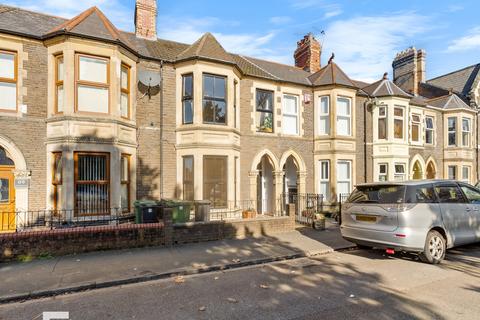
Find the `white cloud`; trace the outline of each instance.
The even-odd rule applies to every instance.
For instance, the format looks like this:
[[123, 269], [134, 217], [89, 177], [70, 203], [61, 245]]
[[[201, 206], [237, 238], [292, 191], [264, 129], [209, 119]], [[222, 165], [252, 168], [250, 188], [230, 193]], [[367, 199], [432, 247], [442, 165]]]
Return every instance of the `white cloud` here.
[[330, 56], [331, 52], [335, 52], [335, 60], [349, 76], [355, 79], [369, 81], [378, 80], [385, 71], [391, 72], [391, 62], [397, 52], [411, 45], [412, 37], [426, 31], [428, 19], [423, 16], [410, 12], [404, 13], [393, 13], [387, 16], [369, 16], [357, 17], [346, 20], [339, 20], [331, 23], [325, 31], [323, 50], [323, 61]]
[[76, 0], [5, 0], [1, 3], [8, 5], [19, 7], [43, 13], [46, 13], [66, 18], [71, 18], [77, 15], [83, 11], [93, 6], [97, 6], [112, 22], [117, 28], [124, 30], [133, 30], [134, 26], [134, 6], [132, 5], [127, 7], [120, 2], [120, 0], [84, 0], [80, 1]]
[[292, 8], [299, 10], [308, 9], [312, 10], [313, 9], [319, 9], [325, 12], [323, 14], [323, 19], [327, 19], [339, 15], [344, 12], [341, 8], [340, 4], [328, 2], [324, 0], [291, 0], [290, 4]]
[[344, 12], [340, 9], [333, 9], [332, 11], [328, 11], [324, 14], [324, 18], [326, 18], [327, 19], [332, 17], [337, 16], [343, 13]]
[[292, 21], [292, 18], [288, 16], [275, 16], [270, 18], [269, 21], [274, 24], [284, 24], [288, 23]]
[[480, 48], [480, 27], [476, 27], [471, 30], [468, 34], [462, 37], [456, 39], [451, 42], [446, 51], [449, 52], [453, 52], [466, 51]]

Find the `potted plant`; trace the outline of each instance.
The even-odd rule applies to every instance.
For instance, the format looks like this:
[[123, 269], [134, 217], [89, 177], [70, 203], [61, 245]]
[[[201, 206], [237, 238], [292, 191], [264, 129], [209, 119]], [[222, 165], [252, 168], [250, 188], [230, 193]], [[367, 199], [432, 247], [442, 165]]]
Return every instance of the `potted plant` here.
[[315, 213], [314, 218], [313, 224], [313, 228], [319, 230], [325, 230], [325, 215], [321, 213]]
[[273, 117], [270, 115], [269, 115], [265, 117], [261, 126], [260, 127], [260, 131], [269, 133], [273, 132]]
[[252, 219], [256, 217], [256, 210], [252, 208], [248, 208], [242, 212], [242, 218], [245, 219]]

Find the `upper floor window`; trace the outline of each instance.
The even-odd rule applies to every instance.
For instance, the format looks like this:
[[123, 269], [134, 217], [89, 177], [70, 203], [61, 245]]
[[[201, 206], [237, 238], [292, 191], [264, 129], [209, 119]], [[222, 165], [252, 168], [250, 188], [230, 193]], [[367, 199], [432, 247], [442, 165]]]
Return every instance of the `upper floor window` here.
[[222, 124], [226, 124], [226, 118], [227, 114], [226, 105], [226, 77], [207, 74], [203, 74], [203, 123]]
[[120, 97], [121, 105], [120, 103], [121, 109], [121, 117], [126, 118], [130, 118], [130, 67], [124, 64], [122, 64], [121, 69], [121, 99]]
[[330, 100], [328, 96], [321, 96], [320, 99], [319, 120], [319, 135], [329, 135], [330, 133]]
[[462, 121], [462, 146], [468, 147], [469, 145], [470, 147], [471, 126], [471, 122], [470, 119], [466, 118], [463, 118]]
[[273, 93], [274, 92], [260, 89], [256, 89], [256, 124], [258, 132], [262, 132], [273, 133]]
[[238, 84], [237, 80], [234, 80], [234, 106], [233, 104], [234, 110], [234, 128], [237, 128], [237, 92]]
[[457, 118], [455, 117], [449, 117], [448, 120], [448, 146], [456, 146], [456, 128]]
[[2, 97], [0, 100], [0, 109], [8, 111], [17, 111], [17, 54], [13, 52], [4, 51], [0, 51], [0, 97]]
[[89, 56], [81, 54], [76, 54], [76, 110], [82, 112], [105, 113], [109, 113], [109, 59], [100, 57]]
[[403, 139], [404, 135], [404, 109], [400, 107], [395, 107], [394, 110], [394, 138], [397, 139]]
[[351, 136], [351, 100], [347, 98], [339, 97], [337, 100], [337, 135]]
[[428, 115], [425, 119], [425, 143], [428, 144], [433, 144], [434, 142], [434, 118], [432, 117], [428, 117]]
[[193, 74], [182, 75], [182, 118], [183, 116], [182, 124], [189, 124], [193, 123]]
[[295, 135], [299, 135], [298, 114], [299, 114], [298, 109], [298, 97], [290, 95], [284, 95], [283, 100], [283, 121], [282, 126], [284, 134]]
[[64, 109], [64, 60], [63, 55], [59, 55], [55, 57], [55, 89], [55, 113], [63, 113]]
[[380, 106], [378, 110], [379, 114], [378, 115], [378, 139], [387, 139], [387, 110], [386, 106]]
[[412, 114], [411, 117], [411, 141], [414, 142], [420, 142], [421, 118], [419, 114]]

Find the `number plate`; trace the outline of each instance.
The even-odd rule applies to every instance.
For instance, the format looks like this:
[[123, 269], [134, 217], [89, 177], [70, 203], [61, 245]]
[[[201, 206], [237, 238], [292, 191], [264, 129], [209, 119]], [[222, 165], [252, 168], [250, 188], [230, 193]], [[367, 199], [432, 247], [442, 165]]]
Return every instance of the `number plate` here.
[[356, 215], [356, 221], [369, 222], [373, 223], [376, 222], [376, 217], [374, 216], [360, 215]]

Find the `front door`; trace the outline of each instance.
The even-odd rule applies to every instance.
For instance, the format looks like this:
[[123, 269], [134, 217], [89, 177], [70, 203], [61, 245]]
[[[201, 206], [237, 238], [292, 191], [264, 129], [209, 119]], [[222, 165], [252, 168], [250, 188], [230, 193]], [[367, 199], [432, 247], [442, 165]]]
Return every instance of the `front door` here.
[[4, 232], [15, 231], [15, 202], [14, 181], [14, 177], [13, 173], [14, 167], [6, 166], [0, 166], [0, 232]]

